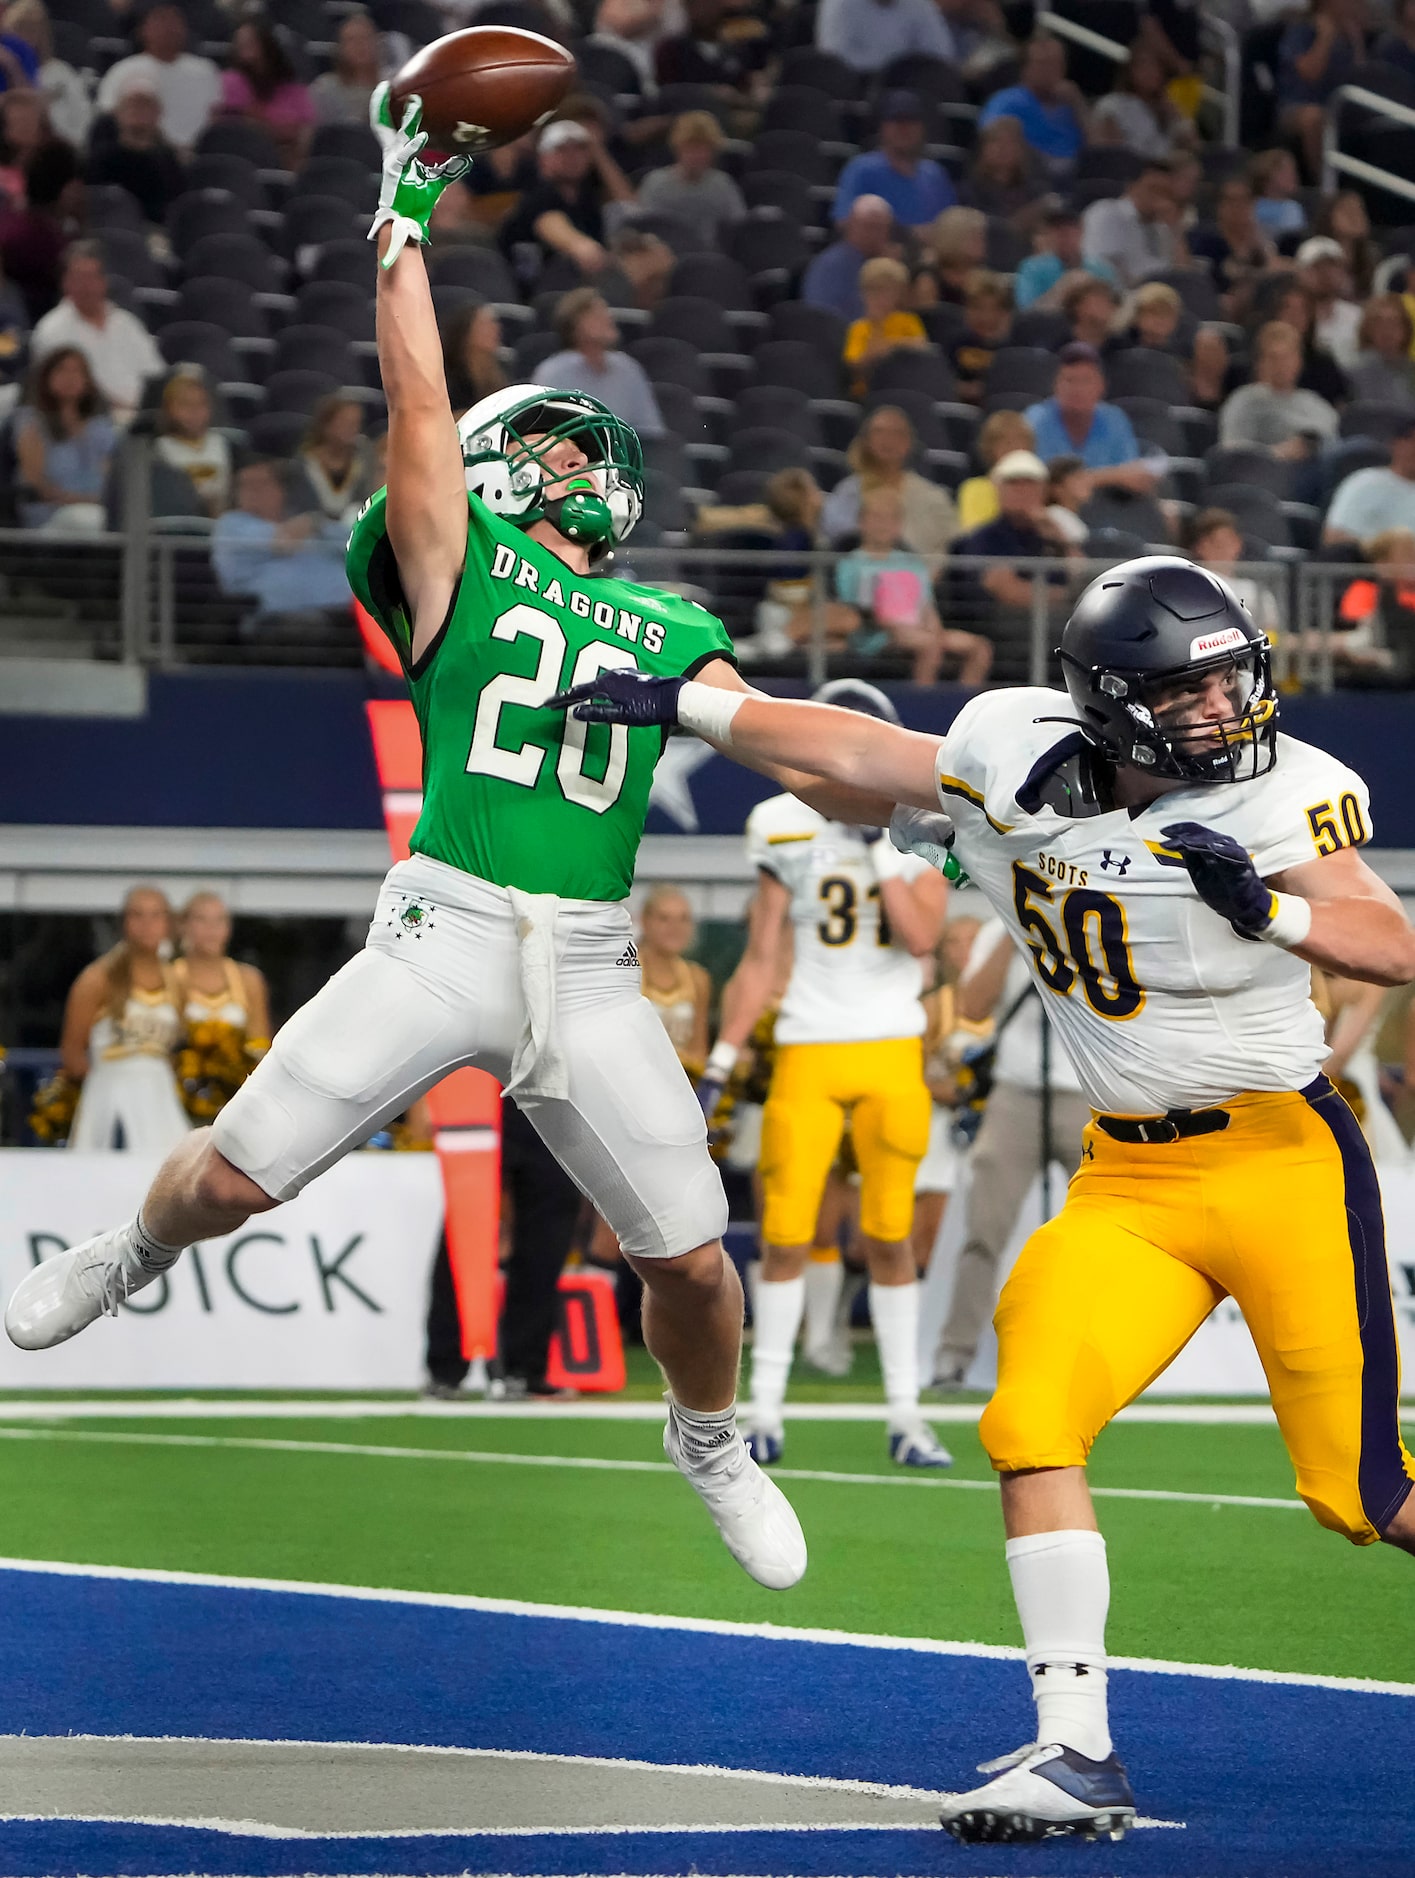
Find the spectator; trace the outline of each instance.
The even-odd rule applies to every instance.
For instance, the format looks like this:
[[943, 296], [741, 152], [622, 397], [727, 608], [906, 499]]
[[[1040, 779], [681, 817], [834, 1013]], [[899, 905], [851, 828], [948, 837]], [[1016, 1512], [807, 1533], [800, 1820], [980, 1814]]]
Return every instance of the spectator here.
[[837, 239], [818, 254], [805, 271], [800, 297], [808, 304], [832, 310], [848, 322], [862, 317], [863, 305], [859, 289], [859, 274], [864, 262], [885, 255], [890, 245], [894, 218], [888, 204], [880, 196], [863, 195], [856, 198], [840, 228]]
[[675, 118], [668, 140], [676, 161], [670, 166], [651, 171], [639, 185], [638, 200], [641, 209], [670, 216], [701, 232], [711, 244], [718, 242], [721, 232], [746, 217], [746, 204], [736, 183], [715, 165], [726, 140], [717, 119], [708, 111], [689, 111]]
[[1119, 293], [1107, 282], [1083, 272], [1063, 278], [1058, 290], [1062, 310], [1069, 324], [1072, 342], [1091, 346], [1099, 353], [1104, 353], [1110, 346], [1121, 302]]
[[1219, 440], [1226, 445], [1249, 445], [1267, 449], [1274, 457], [1296, 464], [1307, 463], [1338, 431], [1337, 413], [1325, 399], [1297, 385], [1303, 364], [1300, 335], [1283, 321], [1271, 321], [1259, 330], [1253, 382], [1231, 393], [1219, 413]]
[[216, 519], [212, 535], [211, 559], [220, 587], [226, 595], [255, 599], [257, 621], [347, 608], [350, 596], [344, 569], [347, 526], [309, 512], [286, 520], [286, 496], [278, 464], [258, 459], [243, 466], [235, 475], [236, 505]]
[[1117, 406], [1104, 402], [1105, 379], [1099, 353], [1089, 345], [1073, 342], [1060, 350], [1052, 398], [1033, 404], [1025, 413], [1034, 433], [1038, 455], [1044, 459], [1074, 454], [1080, 456], [1091, 475], [1094, 488], [1114, 488], [1141, 495], [1150, 493], [1163, 469], [1162, 460], [1143, 459], [1129, 417]]
[[1167, 95], [1165, 67], [1156, 53], [1142, 41], [1136, 41], [1115, 89], [1101, 98], [1091, 110], [1089, 132], [1091, 144], [1124, 146], [1145, 159], [1162, 160], [1193, 142], [1196, 131]]
[[1226, 309], [1232, 319], [1243, 316], [1254, 281], [1277, 264], [1277, 249], [1256, 218], [1253, 185], [1245, 176], [1232, 176], [1222, 181], [1217, 192], [1214, 223], [1196, 228], [1187, 240], [1191, 257], [1208, 265], [1218, 288], [1224, 296]]
[[1047, 185], [1041, 173], [1039, 161], [1026, 142], [1018, 119], [1003, 115], [992, 120], [978, 135], [976, 150], [961, 195], [963, 202], [989, 216], [1020, 223], [1044, 195]]
[[1415, 0], [1396, 0], [1390, 10], [1390, 27], [1379, 38], [1373, 51], [1373, 57], [1383, 63], [1395, 67], [1408, 79], [1415, 80]]
[[1014, 302], [1019, 313], [1051, 294], [1065, 275], [1082, 271], [1111, 286], [1119, 285], [1114, 271], [1106, 261], [1085, 257], [1083, 246], [1083, 227], [1080, 213], [1060, 202], [1045, 211], [1033, 237], [1034, 252], [1021, 263], [1014, 280]]
[[912, 425], [899, 407], [883, 404], [868, 413], [848, 452], [851, 473], [829, 493], [821, 517], [821, 533], [833, 543], [858, 530], [862, 497], [874, 489], [884, 487], [897, 491], [903, 506], [902, 544], [918, 554], [940, 555], [958, 530], [957, 515], [950, 494], [909, 467], [917, 442]]
[[928, 561], [902, 547], [903, 505], [896, 489], [877, 487], [862, 498], [860, 510], [861, 547], [840, 559], [835, 568], [836, 607], [829, 610], [827, 629], [848, 632], [849, 649], [853, 657], [871, 659], [891, 650], [913, 655], [912, 682], [926, 684], [935, 682], [944, 657], [957, 658], [959, 682], [976, 686], [984, 681], [991, 663], [992, 647], [986, 639], [974, 633], [943, 630], [932, 597]]
[[1189, 362], [1190, 400], [1199, 409], [1217, 413], [1228, 393], [1231, 363], [1226, 337], [1222, 330], [1214, 326], [1201, 326], [1196, 333]]
[[30, 323], [23, 295], [14, 284], [6, 280], [0, 269], [0, 409], [4, 409], [8, 400], [12, 400], [15, 394], [12, 388], [24, 367], [28, 346]]
[[1085, 549], [1091, 531], [1080, 513], [1093, 493], [1092, 476], [1081, 459], [1075, 455], [1054, 458], [1048, 466], [1048, 482], [1045, 513], [1060, 540], [1069, 548]]
[[[986, 624], [994, 646], [995, 677], [1008, 683], [1025, 679], [1030, 669], [1034, 598], [1033, 576], [1018, 570], [1016, 563], [1054, 558], [1077, 550], [1068, 548], [1046, 513], [1049, 478], [1045, 464], [1032, 452], [1018, 450], [1003, 456], [991, 472], [1000, 498], [997, 518], [952, 542], [951, 556], [985, 559], [995, 563], [978, 573], [957, 569], [952, 584], [954, 599], [953, 618], [960, 612]], [[1049, 610], [1058, 601], [1065, 579], [1058, 569], [1045, 574]]]
[[1187, 261], [1187, 249], [1179, 223], [1171, 175], [1167, 161], [1152, 160], [1119, 198], [1102, 198], [1090, 204], [1083, 214], [1083, 246], [1087, 259], [1106, 263], [1124, 286], [1132, 287], [1151, 275]]
[[380, 483], [374, 449], [364, 432], [363, 407], [358, 401], [336, 392], [318, 401], [295, 462], [288, 505], [293, 514], [313, 513], [350, 528], [363, 502]]
[[588, 36], [591, 44], [605, 46], [620, 53], [635, 69], [641, 94], [651, 96], [656, 89], [654, 60], [655, 46], [664, 36], [664, 8], [661, 0], [601, 0], [594, 16], [594, 31]]
[[632, 290], [634, 306], [649, 312], [661, 301], [667, 291], [676, 257], [671, 247], [657, 233], [624, 222], [615, 230], [609, 245], [614, 263], [627, 280]]
[[321, 124], [368, 124], [371, 94], [381, 79], [391, 75], [392, 63], [385, 55], [382, 40], [370, 14], [360, 9], [344, 15], [339, 24], [331, 68], [315, 78], [309, 90], [316, 121]]
[[1254, 192], [1254, 216], [1258, 226], [1272, 238], [1301, 234], [1306, 228], [1306, 211], [1296, 193], [1301, 183], [1296, 161], [1289, 150], [1276, 148], [1258, 154], [1249, 167], [1249, 176]]
[[979, 131], [1001, 115], [1018, 118], [1028, 145], [1056, 171], [1069, 172], [1080, 153], [1085, 138], [1086, 122], [1085, 104], [1077, 87], [1066, 79], [1066, 55], [1060, 40], [1041, 33], [1033, 35], [1025, 50], [1019, 83], [996, 91], [984, 105], [978, 119]]
[[1353, 399], [1394, 406], [1415, 405], [1415, 359], [1411, 359], [1415, 341], [1415, 322], [1405, 298], [1393, 292], [1375, 296], [1366, 303], [1358, 333], [1359, 351], [1349, 379]]
[[1363, 544], [1392, 529], [1415, 531], [1415, 412], [1410, 413], [1401, 432], [1391, 440], [1389, 464], [1356, 470], [1339, 484], [1326, 515], [1322, 538], [1325, 545]]
[[1276, 646], [1280, 627], [1279, 608], [1271, 587], [1250, 578], [1235, 575], [1233, 568], [1244, 558], [1244, 541], [1235, 517], [1227, 510], [1207, 507], [1194, 516], [1185, 534], [1185, 551], [1191, 560], [1210, 569], [1224, 579], [1272, 643]]
[[1371, 294], [1375, 272], [1383, 257], [1379, 244], [1372, 238], [1370, 221], [1363, 198], [1354, 190], [1344, 190], [1324, 200], [1316, 221], [1316, 234], [1337, 240], [1345, 258], [1348, 275], [1356, 300], [1365, 300]]
[[880, 105], [876, 149], [851, 158], [840, 174], [831, 215], [837, 224], [844, 221], [855, 199], [865, 195], [884, 198], [897, 221], [905, 227], [918, 228], [928, 224], [957, 201], [952, 180], [940, 164], [923, 154], [925, 139], [924, 109], [917, 95], [907, 90], [886, 91]]
[[443, 333], [443, 361], [448, 393], [454, 414], [459, 418], [469, 406], [507, 385], [508, 381], [499, 357], [502, 339], [499, 317], [491, 304], [477, 301], [460, 304], [445, 322]]
[[1314, 340], [1347, 372], [1356, 362], [1360, 347], [1361, 307], [1347, 295], [1350, 283], [1345, 254], [1340, 242], [1329, 236], [1314, 236], [1303, 242], [1296, 252], [1297, 278], [1308, 294], [1312, 307]]
[[634, 201], [634, 190], [605, 149], [602, 138], [578, 120], [561, 119], [549, 124], [541, 136], [537, 150], [537, 180], [522, 196], [516, 208], [501, 225], [499, 239], [502, 247], [515, 262], [520, 245], [535, 246], [542, 264], [556, 254], [564, 255], [590, 276], [605, 268], [610, 258], [605, 242], [604, 203]]
[[917, 315], [903, 309], [909, 289], [909, 273], [903, 263], [885, 256], [866, 262], [860, 271], [859, 284], [864, 307], [863, 317], [852, 323], [847, 332], [843, 355], [844, 365], [850, 369], [852, 396], [862, 397], [867, 387], [871, 369], [887, 354], [897, 348], [927, 348], [927, 334]]
[[915, 305], [924, 306], [938, 302], [963, 305], [967, 282], [976, 270], [985, 265], [987, 248], [987, 218], [976, 208], [955, 207], [946, 210], [937, 218], [924, 240], [926, 264], [915, 279]]
[[42, 0], [14, 0], [0, 20], [0, 29], [29, 43], [39, 63], [35, 83], [45, 103], [49, 123], [56, 136], [78, 149], [85, 146], [94, 114], [89, 90], [82, 76], [69, 63], [54, 56], [51, 24]]
[[231, 38], [228, 69], [221, 75], [221, 108], [223, 115], [242, 118], [268, 129], [288, 167], [297, 168], [304, 155], [315, 118], [315, 107], [308, 87], [299, 78], [283, 40], [270, 21], [258, 16], [240, 21]]
[[102, 498], [116, 436], [84, 353], [73, 345], [50, 350], [32, 370], [25, 399], [14, 419], [13, 432], [19, 477], [25, 495], [18, 506], [22, 526], [58, 533], [101, 532], [107, 524]]
[[23, 296], [30, 320], [36, 320], [55, 306], [66, 252], [85, 215], [85, 203], [76, 154], [66, 143], [53, 142], [39, 149], [25, 168], [25, 204], [22, 208], [0, 202], [0, 252], [6, 274]]
[[[1268, 304], [1265, 321], [1276, 320], [1291, 325], [1301, 338], [1303, 350], [1303, 364], [1299, 384], [1302, 389], [1313, 391], [1333, 405], [1343, 404], [1350, 397], [1350, 388], [1343, 370], [1315, 337], [1314, 310], [1310, 294], [1292, 274], [1278, 276], [1279, 293]], [[1261, 301], [1263, 296], [1257, 295], [1254, 302]]]
[[1012, 321], [1011, 291], [1006, 276], [978, 269], [969, 279], [965, 288], [964, 308], [967, 320], [967, 328], [949, 345], [948, 356], [956, 377], [956, 388], [959, 398], [969, 403], [980, 404], [985, 396], [987, 375], [998, 350], [1009, 344]]
[[91, 184], [121, 186], [133, 197], [149, 224], [163, 225], [171, 204], [186, 188], [182, 163], [161, 133], [161, 102], [153, 81], [138, 73], [129, 79], [118, 97], [111, 118], [97, 120], [85, 176]]
[[213, 425], [212, 399], [199, 369], [178, 366], [164, 385], [154, 450], [157, 460], [188, 476], [207, 516], [215, 517], [227, 507], [230, 496], [233, 454], [227, 437]]
[[212, 61], [187, 52], [187, 24], [180, 6], [169, 0], [158, 0], [141, 17], [136, 32], [142, 51], [120, 60], [105, 73], [95, 99], [99, 112], [112, 111], [127, 82], [135, 75], [147, 76], [155, 85], [162, 104], [162, 132], [167, 141], [182, 155], [188, 154], [222, 99], [221, 76]]
[[[1408, 689], [1415, 685], [1415, 534], [1408, 529], [1390, 529], [1364, 543], [1363, 556], [1372, 566], [1375, 578], [1357, 579], [1346, 589], [1333, 625], [1329, 648], [1339, 675], [1338, 682], [1363, 688]], [[1321, 640], [1314, 634], [1313, 651], [1321, 647]]]
[[1165, 283], [1150, 280], [1129, 296], [1121, 314], [1121, 327], [1114, 340], [1117, 348], [1138, 347], [1183, 356], [1186, 350], [1181, 335], [1183, 304], [1177, 292]]
[[1000, 511], [997, 487], [990, 473], [1002, 458], [1015, 452], [1033, 452], [1035, 439], [1030, 425], [1020, 411], [999, 409], [984, 419], [977, 433], [976, 452], [985, 474], [970, 477], [960, 484], [956, 497], [960, 529], [970, 533], [996, 518]]
[[873, 74], [910, 55], [954, 62], [958, 54], [953, 33], [934, 0], [823, 0], [816, 15], [815, 39], [818, 49], [833, 54], [857, 72]]
[[1365, 0], [1311, 0], [1309, 18], [1286, 26], [1279, 45], [1277, 81], [1278, 123], [1281, 134], [1299, 140], [1309, 176], [1316, 179], [1322, 170], [1322, 141], [1327, 109], [1337, 89], [1349, 82], [1354, 67], [1366, 57]]
[[118, 425], [127, 425], [138, 408], [144, 381], [164, 372], [163, 359], [149, 331], [135, 316], [109, 301], [104, 259], [96, 243], [75, 242], [67, 252], [62, 278], [63, 298], [35, 327], [31, 345], [37, 360], [62, 347], [75, 346], [85, 354], [98, 388]]
[[537, 183], [537, 169], [533, 137], [529, 135], [476, 156], [467, 175], [448, 186], [440, 197], [430, 226], [438, 231], [445, 219], [437, 213], [449, 202], [453, 205], [447, 212], [461, 234], [475, 230], [475, 238], [481, 243], [497, 230], [518, 205], [523, 195]]
[[[812, 640], [815, 628], [815, 585], [809, 563], [777, 560], [754, 613], [755, 633], [739, 649], [753, 661], [789, 655]], [[776, 555], [810, 555], [816, 548], [824, 497], [810, 470], [794, 466], [774, 473], [763, 492], [763, 534]], [[825, 623], [828, 634], [831, 621], [827, 608]]]
[[722, 0], [683, 0], [687, 29], [660, 40], [655, 55], [655, 73], [658, 85], [689, 84], [710, 87], [722, 95], [725, 101], [739, 103], [755, 72], [761, 68], [768, 50], [762, 38], [724, 31], [726, 10]]
[[6, 22], [0, 21], [0, 91], [27, 90], [36, 87], [39, 71], [39, 58], [32, 44], [16, 33]]
[[1009, 33], [1006, 16], [998, 0], [936, 0], [938, 8], [951, 32], [955, 43], [955, 61], [970, 79], [980, 79], [995, 66], [1014, 59], [1015, 48]]
[[555, 325], [563, 349], [547, 358], [538, 369], [538, 381], [553, 388], [580, 390], [596, 397], [643, 438], [663, 437], [665, 426], [647, 376], [637, 361], [618, 349], [620, 332], [611, 310], [601, 294], [591, 287], [580, 287], [565, 294], [555, 306]]

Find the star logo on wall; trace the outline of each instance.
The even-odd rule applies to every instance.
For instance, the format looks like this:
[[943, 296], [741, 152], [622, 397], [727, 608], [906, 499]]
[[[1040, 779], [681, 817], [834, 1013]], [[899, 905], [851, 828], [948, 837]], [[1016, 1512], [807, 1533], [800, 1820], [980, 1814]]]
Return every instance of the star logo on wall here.
[[717, 753], [697, 738], [679, 737], [670, 740], [655, 770], [649, 797], [649, 807], [658, 809], [684, 832], [695, 833], [699, 831], [699, 822], [689, 783], [691, 776]]

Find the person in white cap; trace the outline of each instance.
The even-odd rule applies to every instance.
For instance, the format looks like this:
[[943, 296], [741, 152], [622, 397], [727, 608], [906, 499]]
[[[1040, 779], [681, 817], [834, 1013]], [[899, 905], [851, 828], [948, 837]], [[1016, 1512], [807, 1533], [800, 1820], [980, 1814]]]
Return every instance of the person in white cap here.
[[1361, 306], [1349, 297], [1350, 281], [1345, 254], [1340, 243], [1332, 236], [1311, 237], [1300, 245], [1295, 256], [1299, 279], [1313, 302], [1315, 340], [1327, 350], [1345, 372], [1355, 367], [1360, 353]]
[[526, 193], [500, 232], [501, 246], [515, 263], [518, 249], [526, 245], [539, 246], [542, 263], [558, 253], [571, 259], [587, 277], [597, 274], [609, 263], [604, 210], [606, 203], [633, 203], [634, 189], [607, 151], [600, 132], [579, 119], [553, 121], [542, 134], [537, 149], [538, 182]]

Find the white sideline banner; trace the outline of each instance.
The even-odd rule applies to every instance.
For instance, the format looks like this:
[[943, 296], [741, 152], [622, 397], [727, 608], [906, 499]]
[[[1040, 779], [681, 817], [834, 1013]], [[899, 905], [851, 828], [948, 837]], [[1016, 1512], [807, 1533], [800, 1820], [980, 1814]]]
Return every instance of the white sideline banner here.
[[[1177, 1358], [1146, 1392], [1146, 1396], [1267, 1395], [1267, 1385], [1255, 1347], [1236, 1304], [1226, 1299], [1211, 1315]], [[1405, 1396], [1415, 1393], [1415, 1164], [1378, 1169], [1386, 1223], [1387, 1246]], [[921, 1297], [920, 1366], [925, 1380], [932, 1375], [936, 1345], [947, 1316], [954, 1272], [966, 1229], [968, 1163], [965, 1157], [960, 1183], [950, 1199]], [[1004, 1280], [1026, 1239], [1043, 1220], [1040, 1177], [1028, 1196], [1000, 1265], [999, 1280]], [[989, 1323], [966, 1379], [969, 1387], [990, 1389], [996, 1381], [996, 1341]], [[1052, 1212], [1058, 1211], [1066, 1193], [1067, 1172], [1056, 1166], [1052, 1181]], [[1261, 1190], [1256, 1190], [1253, 1203], [1261, 1208]]]
[[[368, 1152], [351, 1154], [291, 1202], [251, 1220], [238, 1233], [193, 1247], [173, 1270], [122, 1308], [118, 1322], [102, 1319], [77, 1338], [46, 1352], [21, 1352], [0, 1331], [0, 1389], [227, 1388], [413, 1390], [422, 1384], [430, 1270], [443, 1224], [443, 1186], [435, 1154]], [[6, 1298], [36, 1261], [133, 1215], [159, 1163], [142, 1155], [17, 1149], [0, 1151], [0, 1292]]]

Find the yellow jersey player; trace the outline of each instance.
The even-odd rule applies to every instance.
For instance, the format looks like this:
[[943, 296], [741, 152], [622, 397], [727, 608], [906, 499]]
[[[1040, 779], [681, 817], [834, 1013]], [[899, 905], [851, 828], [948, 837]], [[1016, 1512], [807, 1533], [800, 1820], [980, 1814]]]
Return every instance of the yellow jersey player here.
[[1378, 1184], [1354, 1114], [1320, 1071], [1328, 1049], [1309, 991], [1309, 966], [1386, 986], [1415, 979], [1415, 936], [1395, 896], [1358, 855], [1370, 827], [1366, 785], [1339, 761], [1279, 733], [1267, 642], [1230, 589], [1209, 571], [1166, 556], [1117, 566], [1084, 591], [1062, 637], [1066, 693], [1029, 688], [981, 695], [963, 708], [944, 742], [815, 705], [726, 696], [671, 681], [597, 684], [615, 700], [589, 709], [634, 721], [678, 721], [746, 762], [779, 761], [899, 802], [895, 840], [942, 863], [952, 849], [1023, 948], [1095, 1113], [1062, 1211], [1030, 1238], [998, 1302], [999, 1378], [979, 1431], [1001, 1481], [1008, 1561], [1038, 1713], [1035, 1743], [979, 1770], [994, 1777], [947, 1802], [942, 1822], [960, 1840], [1119, 1835], [1134, 1820], [1134, 1798], [1108, 1729], [1104, 1634], [1110, 1578], [1083, 1470], [1097, 1432], [1165, 1368], [1225, 1295], [1239, 1303], [1259, 1350], [1300, 1493], [1320, 1523], [1361, 1545], [1382, 1541], [1415, 1552], [1415, 1464], [1399, 1437], [1398, 1361]]
[[[929, 1144], [931, 1102], [923, 1073], [922, 960], [938, 942], [946, 910], [947, 886], [925, 860], [900, 853], [878, 828], [863, 830], [830, 820], [788, 793], [761, 802], [747, 819], [746, 845], [760, 882], [750, 911], [748, 949], [723, 994], [723, 1020], [701, 1091], [708, 1110], [778, 984], [783, 954], [790, 947], [791, 971], [775, 1027], [775, 1064], [765, 1108], [759, 1166], [763, 1193], [761, 1278], [753, 1297], [754, 1329], [748, 1444], [756, 1460], [769, 1465], [783, 1452], [782, 1410], [794, 1349], [806, 1305], [808, 1276], [839, 1282], [840, 1262], [812, 1262], [813, 1244], [823, 1193], [848, 1117], [861, 1181], [860, 1226], [870, 1278], [869, 1303], [885, 1382], [891, 1456], [902, 1465], [939, 1468], [951, 1462], [918, 1412], [918, 1285], [911, 1244], [915, 1174]], [[892, 703], [872, 685], [841, 679], [816, 695], [898, 725]]]

